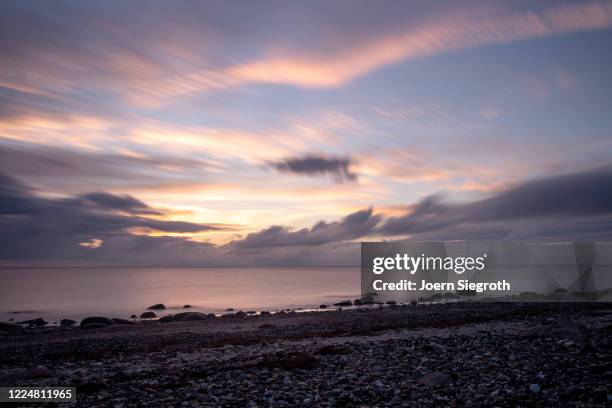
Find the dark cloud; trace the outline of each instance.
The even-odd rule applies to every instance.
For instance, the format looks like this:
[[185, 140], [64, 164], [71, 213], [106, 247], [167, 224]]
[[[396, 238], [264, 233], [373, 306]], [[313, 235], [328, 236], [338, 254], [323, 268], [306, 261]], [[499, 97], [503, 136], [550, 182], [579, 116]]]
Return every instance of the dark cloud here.
[[[27, 187], [11, 178], [0, 175], [0, 259], [82, 259], [97, 258], [106, 251], [93, 251], [84, 249], [78, 244], [95, 239], [104, 240], [103, 248], [111, 241], [131, 239], [150, 244], [170, 242], [176, 244], [185, 241], [185, 245], [191, 245], [186, 240], [172, 241], [161, 241], [139, 239], [128, 232], [133, 228], [141, 228], [172, 233], [190, 233], [222, 229], [222, 226], [173, 221], [164, 221], [143, 217], [142, 214], [152, 211], [148, 205], [130, 196], [118, 196], [108, 193], [92, 193], [73, 198], [53, 199], [40, 197]], [[134, 258], [139, 258], [142, 254], [134, 253]], [[179, 254], [175, 254], [172, 259], [176, 260]]]
[[273, 226], [259, 232], [250, 234], [244, 239], [233, 244], [242, 249], [243, 248], [281, 247], [290, 246], [309, 246], [318, 245], [341, 241], [347, 241], [357, 239], [366, 235], [371, 232], [380, 221], [380, 216], [373, 214], [371, 208], [350, 214], [339, 221], [328, 223], [321, 221], [316, 224], [311, 228], [305, 228], [293, 232], [282, 226]]
[[[546, 178], [525, 183], [485, 199], [461, 204], [452, 204], [443, 202], [440, 196], [430, 196], [412, 208], [406, 215], [387, 219], [378, 230], [383, 235], [419, 235], [419, 237], [447, 237], [452, 236], [456, 239], [465, 239], [475, 234], [499, 238], [511, 236], [518, 237], [562, 237], [571, 238], [572, 232], [581, 230], [580, 236], [585, 237], [585, 230], [579, 227], [588, 223], [593, 231], [592, 237], [600, 236], [597, 225], [609, 225], [612, 212], [612, 165], [588, 171]], [[556, 227], [561, 224], [566, 229]]]
[[[12, 175], [20, 181], [35, 185], [44, 185], [47, 190], [57, 190], [68, 193], [77, 193], [90, 190], [92, 185], [102, 185], [108, 188], [124, 188], [134, 186], [158, 186], [166, 184], [179, 184], [183, 182], [191, 183], [194, 173], [199, 174], [198, 182], [203, 183], [202, 179], [213, 165], [205, 160], [198, 160], [168, 157], [161, 154], [137, 157], [110, 153], [91, 152], [19, 142], [12, 142], [0, 139], [0, 173]], [[173, 168], [173, 172], [166, 171], [167, 166]]]
[[143, 202], [129, 195], [117, 195], [104, 192], [96, 192], [80, 195], [79, 199], [86, 201], [91, 204], [104, 208], [122, 211], [130, 213], [151, 214], [160, 214], [160, 212], [154, 210]]
[[350, 166], [354, 164], [350, 158], [327, 157], [311, 155], [310, 156], [290, 158], [275, 162], [270, 162], [269, 165], [280, 172], [306, 175], [311, 176], [332, 176], [337, 182], [352, 181], [357, 181], [357, 175], [350, 170]]
[[[359, 261], [359, 244], [351, 241], [370, 236], [395, 236], [408, 235], [417, 240], [441, 240], [492, 239], [603, 240], [612, 239], [612, 198], [609, 188], [612, 183], [612, 166], [589, 171], [528, 182], [481, 200], [459, 204], [445, 203], [441, 197], [430, 197], [417, 204], [404, 216], [384, 219], [369, 209], [358, 211], [334, 222], [320, 221], [312, 227], [294, 231], [282, 226], [273, 226], [223, 246], [191, 241], [187, 238], [164, 236], [160, 237], [132, 235], [129, 230], [136, 227], [160, 231], [189, 233], [217, 229], [223, 226], [165, 221], [144, 217], [141, 211], [150, 211], [150, 206], [136, 198], [101, 192], [60, 199], [51, 199], [39, 196], [27, 187], [11, 178], [0, 175], [0, 260], [23, 261], [52, 261], [65, 260], [109, 264], [153, 266], [168, 266], [357, 265]], [[104, 242], [99, 248], [83, 247], [78, 244], [100, 238]]]

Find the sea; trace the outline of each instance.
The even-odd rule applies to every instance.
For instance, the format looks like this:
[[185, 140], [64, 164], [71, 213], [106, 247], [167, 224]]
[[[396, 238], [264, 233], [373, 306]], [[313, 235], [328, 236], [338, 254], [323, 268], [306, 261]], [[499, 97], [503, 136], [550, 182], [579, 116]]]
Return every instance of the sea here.
[[342, 300], [359, 298], [360, 292], [360, 272], [358, 267], [298, 268], [269, 267], [265, 268], [30, 268], [0, 269], [0, 321], [20, 321], [41, 317], [50, 323], [65, 318], [77, 320], [87, 316], [99, 316], [127, 318], [134, 314], [139, 315], [152, 304], [163, 303], [169, 310], [157, 312], [161, 316], [182, 311], [184, 305], [192, 305], [192, 311], [221, 314], [228, 309], [248, 311], [271, 311], [318, 308], [322, 304], [328, 305]]

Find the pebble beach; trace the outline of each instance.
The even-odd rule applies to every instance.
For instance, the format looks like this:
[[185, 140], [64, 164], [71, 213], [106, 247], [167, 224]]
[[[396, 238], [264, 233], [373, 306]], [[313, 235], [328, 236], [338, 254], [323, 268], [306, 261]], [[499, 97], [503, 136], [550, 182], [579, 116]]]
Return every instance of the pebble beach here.
[[126, 321], [86, 328], [80, 326], [39, 328], [3, 332], [0, 336], [0, 383], [4, 386], [72, 386], [77, 388], [77, 402], [70, 406], [89, 407], [338, 407], [604, 407], [612, 405], [612, 305], [608, 303], [456, 303], [452, 304], [364, 307], [348, 310], [261, 315], [233, 314], [224, 317], [204, 316], [180, 319]]

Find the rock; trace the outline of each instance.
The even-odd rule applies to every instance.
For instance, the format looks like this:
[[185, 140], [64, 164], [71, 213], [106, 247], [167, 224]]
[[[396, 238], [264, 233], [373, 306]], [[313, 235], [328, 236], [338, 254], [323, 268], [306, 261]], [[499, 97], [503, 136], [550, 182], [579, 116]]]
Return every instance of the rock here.
[[242, 311], [239, 311], [235, 313], [235, 317], [245, 317], [247, 314], [246, 313]]
[[228, 308], [224, 310], [227, 312], [232, 312], [235, 310], [232, 308]]
[[360, 306], [364, 304], [361, 299], [356, 299], [353, 301], [353, 305], [358, 306]]
[[153, 305], [148, 307], [147, 310], [165, 310], [166, 308], [167, 307], [163, 304], [155, 304]]
[[65, 327], [70, 327], [74, 326], [77, 322], [75, 320], [69, 319], [62, 319], [60, 322], [60, 326]]
[[189, 304], [187, 304], [182, 307], [185, 309], [191, 308], [193, 307]]
[[23, 331], [24, 330], [22, 326], [17, 324], [10, 323], [4, 322], [0, 322], [0, 332], [13, 333], [19, 333]]
[[160, 318], [159, 321], [160, 322], [164, 323], [165, 322], [172, 322], [176, 321], [175, 316], [173, 315], [167, 315]]
[[432, 372], [425, 375], [418, 380], [418, 383], [425, 385], [432, 388], [445, 387], [454, 383], [453, 379], [448, 375], [444, 373], [440, 372]]
[[337, 303], [332, 304], [335, 306], [343, 307], [348, 306], [352, 306], [352, 302], [349, 300], [344, 300], [346, 301], [342, 301]]
[[392, 305], [397, 305], [397, 302], [392, 300], [391, 301], [387, 301], [386, 304], [389, 305], [394, 306]]
[[327, 309], [328, 307], [328, 305], [324, 304], [322, 304], [318, 307], [321, 309]]
[[411, 305], [416, 306], [418, 302], [416, 301], [418, 300], [412, 300], [410, 303]]
[[114, 324], [113, 320], [105, 317], [101, 317], [96, 316], [92, 317], [88, 317], [82, 320], [80, 324], [82, 327], [86, 325], [93, 324], [93, 323], [107, 325], [112, 325]]
[[125, 319], [117, 318], [112, 318], [112, 320], [115, 324], [124, 325], [136, 325], [137, 323], [133, 321]]
[[374, 298], [370, 295], [366, 295], [360, 298], [360, 299], [363, 304], [373, 304], [374, 302]]
[[25, 324], [31, 327], [42, 327], [48, 324], [48, 322], [47, 322], [40, 317], [39, 318], [28, 320], [17, 322], [19, 324]]
[[143, 312], [140, 316], [141, 320], [142, 319], [156, 318], [158, 316], [153, 312], [149, 311], [147, 312]]
[[107, 327], [108, 325], [101, 323], [97, 323], [93, 322], [95, 323], [90, 323], [84, 324], [86, 325], [81, 324], [81, 328], [84, 329], [98, 329]]
[[174, 315], [175, 320], [178, 321], [189, 321], [204, 320], [208, 320], [209, 316], [206, 314], [198, 312], [181, 312], [183, 313], [178, 313]]
[[129, 317], [132, 319], [136, 319], [137, 317], [137, 315], [135, 314], [133, 314]]
[[264, 311], [266, 310], [260, 312], [261, 317], [262, 316], [268, 316], [272, 314], [268, 311]]
[[287, 370], [303, 369], [310, 370], [316, 368], [318, 361], [313, 357], [304, 353], [296, 353], [285, 357], [269, 357], [257, 363], [258, 368], [262, 369], [263, 368], [272, 369], [277, 368]]
[[538, 384], [534, 384], [536, 383], [529, 385], [529, 390], [534, 393], [539, 393], [541, 390], [541, 386]]
[[567, 323], [565, 324], [542, 325], [527, 331], [525, 334], [528, 337], [555, 338], [562, 339], [580, 337], [586, 334], [586, 329], [583, 325]]
[[79, 385], [77, 385], [77, 393], [85, 395], [90, 394], [95, 394], [99, 392], [103, 389], [107, 387], [105, 384], [88, 382], [86, 382]]
[[43, 366], [39, 366], [34, 368], [26, 369], [19, 369], [10, 371], [0, 375], [0, 383], [4, 384], [17, 381], [37, 379], [50, 378], [54, 375], [52, 371]]
[[326, 345], [322, 347], [317, 351], [317, 354], [322, 355], [344, 355], [349, 354], [353, 351], [348, 347], [343, 346], [339, 345]]

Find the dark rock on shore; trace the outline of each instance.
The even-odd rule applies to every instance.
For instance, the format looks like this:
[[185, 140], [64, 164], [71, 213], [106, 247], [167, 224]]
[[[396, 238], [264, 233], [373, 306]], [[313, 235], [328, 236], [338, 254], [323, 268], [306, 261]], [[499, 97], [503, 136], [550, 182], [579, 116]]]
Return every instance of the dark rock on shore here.
[[174, 315], [175, 320], [180, 321], [187, 321], [206, 320], [210, 319], [210, 316], [206, 314], [198, 312], [181, 312], [183, 313], [178, 313]]
[[158, 321], [162, 323], [177, 321], [176, 320], [174, 315], [168, 315], [161, 317]]
[[278, 368], [284, 370], [311, 370], [317, 367], [318, 361], [313, 357], [304, 353], [295, 353], [288, 356], [272, 357], [266, 358], [257, 363], [257, 367], [261, 369], [263, 368], [272, 369]]
[[17, 322], [19, 324], [24, 324], [29, 326], [30, 327], [42, 327], [47, 325], [49, 323], [45, 321], [45, 320], [40, 317], [39, 318], [28, 320]]
[[570, 322], [564, 322], [562, 323], [554, 323], [550, 325], [543, 325], [535, 327], [524, 334], [528, 337], [534, 337], [553, 338], [562, 339], [580, 337], [586, 334], [587, 330], [583, 325]]
[[81, 325], [82, 330], [83, 329], [88, 329], [86, 330], [93, 329], [98, 329], [107, 327], [110, 326], [102, 323], [87, 323], [89, 324]]
[[224, 310], [227, 312], [232, 312], [235, 310], [232, 308], [228, 308]]
[[62, 319], [60, 322], [60, 326], [65, 327], [70, 327], [74, 326], [77, 322], [75, 320], [69, 319]]
[[418, 383], [433, 388], [444, 387], [455, 384], [454, 383], [453, 379], [448, 375], [444, 373], [440, 372], [432, 372], [425, 375], [418, 380]]
[[80, 326], [84, 328], [89, 325], [93, 324], [102, 325], [106, 326], [114, 324], [113, 320], [109, 318], [96, 316], [92, 316], [94, 317], [88, 317], [82, 320], [80, 324]]
[[266, 310], [260, 312], [261, 317], [262, 316], [268, 316], [272, 314], [268, 311], [264, 311]]
[[77, 393], [80, 394], [86, 395], [91, 394], [95, 394], [106, 388], [106, 385], [102, 383], [86, 382], [85, 383], [79, 384], [77, 386]]
[[370, 305], [375, 303], [374, 300], [374, 299], [371, 295], [367, 295], [357, 299], [355, 299], [353, 303], [353, 305], [359, 306], [364, 305]]
[[350, 347], [348, 347], [337, 345], [328, 345], [321, 347], [317, 352], [317, 354], [322, 355], [344, 355], [349, 354], [352, 352]]
[[333, 304], [335, 306], [344, 307], [348, 306], [352, 306], [353, 303], [349, 300], [345, 300], [345, 301], [338, 302]]
[[115, 324], [122, 325], [136, 325], [137, 323], [131, 320], [124, 319], [118, 318], [112, 318], [112, 320]]
[[318, 307], [321, 309], [327, 309], [328, 307], [328, 305], [324, 304], [322, 304]]
[[129, 317], [132, 319], [136, 319], [137, 317], [137, 315], [135, 314], [133, 314]]
[[192, 306], [188, 304], [187, 304], [182, 307], [184, 308], [192, 308]]
[[165, 310], [166, 308], [167, 307], [163, 304], [155, 304], [153, 305], [148, 307], [147, 310]]
[[157, 316], [154, 312], [150, 311], [146, 312], [143, 312], [140, 316], [140, 318], [146, 319], [151, 318], [156, 318]]
[[13, 370], [0, 374], [0, 384], [12, 383], [16, 381], [41, 379], [53, 377], [53, 372], [43, 366], [26, 369], [19, 369]]
[[23, 327], [21, 325], [10, 323], [4, 322], [0, 322], [0, 332], [15, 333], [19, 333], [23, 331]]

